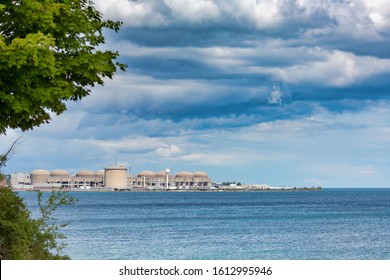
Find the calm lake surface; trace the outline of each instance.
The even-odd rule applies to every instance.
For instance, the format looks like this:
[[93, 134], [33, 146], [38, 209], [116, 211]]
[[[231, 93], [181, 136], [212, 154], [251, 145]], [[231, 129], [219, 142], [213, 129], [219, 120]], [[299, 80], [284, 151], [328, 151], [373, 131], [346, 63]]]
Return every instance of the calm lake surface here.
[[[74, 205], [62, 207], [56, 214], [60, 221], [70, 223], [64, 230], [68, 245], [65, 251], [72, 259], [106, 260], [111, 259], [173, 259], [186, 260], [207, 259], [269, 259], [282, 260], [305, 259], [390, 259], [390, 189], [325, 189], [321, 191], [246, 192], [86, 192], [69, 193], [79, 200]], [[20, 192], [34, 216], [38, 210], [35, 192]]]

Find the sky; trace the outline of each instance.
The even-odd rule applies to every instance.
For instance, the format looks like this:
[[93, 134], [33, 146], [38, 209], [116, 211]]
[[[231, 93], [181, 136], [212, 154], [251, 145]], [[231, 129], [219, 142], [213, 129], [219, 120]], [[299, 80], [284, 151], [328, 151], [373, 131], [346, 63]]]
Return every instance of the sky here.
[[179, 171], [206, 171], [215, 182], [234, 181], [269, 184], [276, 186], [369, 187], [390, 187], [390, 0], [109, 0], [95, 0], [95, 6], [106, 19], [120, 20], [124, 23], [119, 33], [106, 33], [107, 43], [104, 48], [120, 51], [119, 61], [128, 65], [127, 72], [118, 72], [112, 80], [106, 80], [104, 87], [93, 87], [91, 95], [78, 102], [69, 103], [67, 112], [59, 116], [53, 116], [50, 124], [43, 125], [31, 131], [9, 130], [6, 136], [0, 136], [0, 147], [5, 150], [18, 136], [23, 135], [18, 151], [2, 172], [30, 172], [35, 169], [63, 169], [72, 172], [82, 169], [98, 170], [116, 163], [127, 166], [133, 174], [146, 170], [158, 171], [170, 168], [174, 174]]

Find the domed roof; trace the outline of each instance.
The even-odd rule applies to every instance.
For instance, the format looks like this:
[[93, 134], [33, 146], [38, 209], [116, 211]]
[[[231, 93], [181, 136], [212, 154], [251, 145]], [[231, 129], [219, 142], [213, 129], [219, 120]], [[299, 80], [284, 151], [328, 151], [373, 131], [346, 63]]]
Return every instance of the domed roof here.
[[156, 176], [161, 176], [159, 177], [163, 176], [166, 177], [167, 173], [164, 171], [158, 171], [157, 173], [156, 171]]
[[31, 175], [45, 175], [49, 176], [50, 174], [50, 172], [48, 170], [38, 169], [33, 171], [32, 170]]
[[185, 171], [180, 172], [176, 173], [176, 177], [193, 177], [193, 173]]
[[199, 172], [194, 172], [193, 175], [195, 177], [208, 177], [208, 174], [206, 172], [202, 172], [198, 171]]
[[99, 170], [95, 172], [95, 177], [104, 177], [104, 172], [106, 171], [102, 170]]
[[76, 173], [76, 177], [91, 177], [95, 176], [95, 172], [88, 170], [81, 170]]
[[50, 175], [54, 177], [65, 177], [69, 176], [69, 173], [67, 171], [63, 170], [54, 170], [50, 172]]
[[136, 176], [141, 177], [152, 177], [156, 176], [156, 173], [151, 171], [143, 171], [141, 172]]

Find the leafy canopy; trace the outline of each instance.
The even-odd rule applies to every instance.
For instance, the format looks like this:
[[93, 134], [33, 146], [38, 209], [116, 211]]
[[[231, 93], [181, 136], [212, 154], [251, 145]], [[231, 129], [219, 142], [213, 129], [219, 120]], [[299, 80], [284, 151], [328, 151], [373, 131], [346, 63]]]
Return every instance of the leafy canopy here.
[[107, 77], [112, 78], [117, 69], [125, 70], [126, 65], [117, 62], [118, 52], [97, 49], [98, 45], [105, 44], [104, 29], [110, 29], [118, 32], [121, 23], [102, 19], [102, 14], [94, 8], [92, 1], [82, 0], [6, 0], [0, 2], [0, 134], [4, 134], [8, 128], [19, 128], [26, 130], [50, 121], [50, 112], [60, 114], [66, 110], [65, 101], [71, 100], [75, 101], [89, 95], [91, 87], [97, 84], [103, 86], [103, 78]]

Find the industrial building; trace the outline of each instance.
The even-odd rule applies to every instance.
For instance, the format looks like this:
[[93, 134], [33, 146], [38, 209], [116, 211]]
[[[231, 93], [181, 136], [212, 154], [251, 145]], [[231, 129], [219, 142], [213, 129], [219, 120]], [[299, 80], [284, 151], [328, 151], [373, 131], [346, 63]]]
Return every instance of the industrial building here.
[[10, 184], [12, 186], [15, 188], [24, 189], [28, 189], [32, 187], [31, 184], [31, 178], [29, 173], [25, 173], [17, 172], [19, 173], [15, 173], [10, 176], [6, 176], [8, 177], [7, 180]]
[[212, 182], [207, 173], [203, 172], [189, 172], [185, 171], [179, 172], [172, 176], [168, 171], [161, 171], [157, 172], [149, 171], [144, 171], [139, 173], [136, 177], [131, 177], [129, 184], [135, 187], [152, 188], [184, 189], [197, 188], [209, 188], [212, 186]]
[[12, 188], [22, 190], [42, 190], [56, 188], [63, 188], [71, 190], [87, 190], [110, 189], [134, 189], [138, 190], [147, 189], [153, 190], [164, 189], [205, 189], [210, 188], [214, 185], [206, 172], [192, 172], [182, 171], [172, 175], [169, 169], [162, 171], [155, 172], [151, 171], [143, 171], [135, 175], [130, 175], [127, 168], [122, 166], [112, 166], [99, 171], [81, 170], [74, 174], [71, 174], [64, 170], [56, 170], [50, 171], [41, 169], [35, 170], [30, 173], [15, 173], [10, 175]]

